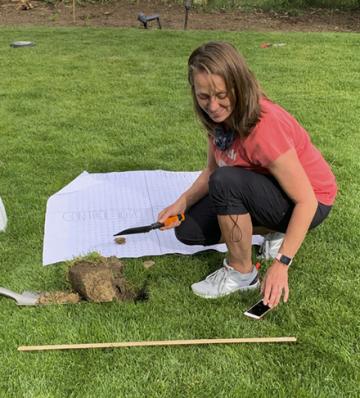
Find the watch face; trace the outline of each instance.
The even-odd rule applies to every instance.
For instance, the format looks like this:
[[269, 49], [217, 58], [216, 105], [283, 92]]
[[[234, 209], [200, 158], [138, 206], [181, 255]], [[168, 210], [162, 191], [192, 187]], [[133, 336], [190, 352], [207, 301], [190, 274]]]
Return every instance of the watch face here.
[[279, 253], [276, 257], [277, 260], [283, 264], [289, 266], [292, 262], [292, 258], [286, 256]]
[[286, 265], [290, 265], [292, 260], [292, 259], [284, 255], [283, 254], [280, 258], [280, 262]]

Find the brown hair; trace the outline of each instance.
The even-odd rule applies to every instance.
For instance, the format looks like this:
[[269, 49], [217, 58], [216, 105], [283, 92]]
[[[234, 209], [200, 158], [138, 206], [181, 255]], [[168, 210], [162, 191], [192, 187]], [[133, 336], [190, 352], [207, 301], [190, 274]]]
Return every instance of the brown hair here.
[[224, 80], [228, 94], [233, 110], [227, 122], [231, 128], [242, 137], [248, 136], [253, 128], [259, 120], [261, 114], [260, 99], [264, 95], [257, 80], [248, 67], [244, 59], [236, 49], [231, 44], [224, 42], [208, 42], [194, 50], [190, 56], [188, 62], [188, 78], [191, 88], [195, 110], [200, 120], [209, 134], [213, 134], [216, 124], [200, 107], [196, 98], [194, 87], [194, 81], [193, 77], [195, 72], [204, 72], [221, 76]]

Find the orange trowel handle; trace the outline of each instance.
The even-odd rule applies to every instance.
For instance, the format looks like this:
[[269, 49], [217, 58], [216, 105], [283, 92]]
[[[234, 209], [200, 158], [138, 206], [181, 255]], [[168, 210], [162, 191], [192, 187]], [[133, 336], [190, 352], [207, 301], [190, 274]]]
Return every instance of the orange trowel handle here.
[[179, 214], [174, 216], [171, 216], [166, 219], [163, 224], [167, 227], [167, 226], [171, 226], [174, 222], [179, 221], [181, 223], [183, 220], [184, 222], [185, 217], [184, 213]]

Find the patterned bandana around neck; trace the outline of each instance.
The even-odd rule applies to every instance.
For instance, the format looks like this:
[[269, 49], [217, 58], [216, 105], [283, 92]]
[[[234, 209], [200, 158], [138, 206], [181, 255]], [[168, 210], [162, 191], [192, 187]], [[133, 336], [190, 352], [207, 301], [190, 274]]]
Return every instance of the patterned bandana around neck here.
[[224, 129], [222, 126], [219, 126], [215, 128], [215, 143], [216, 147], [223, 151], [227, 150], [233, 143], [236, 137], [236, 135], [235, 131], [231, 129], [226, 131]]

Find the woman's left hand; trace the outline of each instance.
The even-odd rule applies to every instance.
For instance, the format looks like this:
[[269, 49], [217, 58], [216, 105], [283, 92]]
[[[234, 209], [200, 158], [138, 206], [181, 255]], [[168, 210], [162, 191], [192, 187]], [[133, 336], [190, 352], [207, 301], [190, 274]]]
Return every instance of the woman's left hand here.
[[287, 302], [289, 294], [288, 279], [288, 266], [284, 265], [279, 262], [275, 260], [272, 264], [267, 271], [264, 279], [262, 283], [261, 292], [263, 295], [263, 300], [264, 304], [272, 308], [278, 305], [282, 296], [283, 296], [283, 301]]

